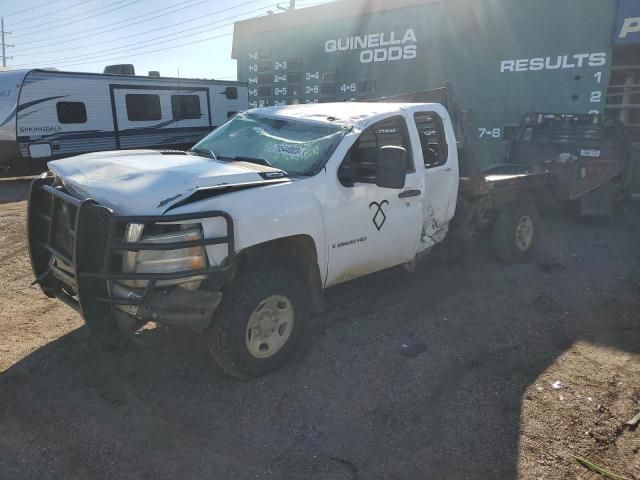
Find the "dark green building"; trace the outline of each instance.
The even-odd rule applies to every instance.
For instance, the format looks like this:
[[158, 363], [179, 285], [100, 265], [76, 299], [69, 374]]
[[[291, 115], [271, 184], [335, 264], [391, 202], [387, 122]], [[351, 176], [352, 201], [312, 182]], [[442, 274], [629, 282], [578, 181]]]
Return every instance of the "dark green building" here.
[[235, 25], [233, 55], [238, 65], [238, 80], [249, 82], [249, 101], [251, 106], [278, 105], [311, 102], [346, 101], [394, 95], [440, 87], [448, 81], [453, 82], [459, 106], [468, 112], [470, 140], [480, 161], [485, 165], [501, 162], [506, 151], [505, 130], [518, 124], [524, 113], [530, 111], [569, 113], [605, 112], [616, 116], [628, 125], [636, 142], [640, 142], [640, 0], [344, 0], [239, 22]]

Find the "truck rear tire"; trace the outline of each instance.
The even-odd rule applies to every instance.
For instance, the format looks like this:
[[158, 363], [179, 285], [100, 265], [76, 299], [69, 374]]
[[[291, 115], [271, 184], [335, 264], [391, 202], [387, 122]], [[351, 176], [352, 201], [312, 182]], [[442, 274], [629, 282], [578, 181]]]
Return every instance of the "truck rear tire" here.
[[213, 359], [221, 371], [230, 376], [241, 379], [265, 375], [283, 366], [294, 354], [302, 340], [308, 315], [308, 296], [304, 283], [293, 273], [288, 270], [280, 268], [264, 269], [239, 273], [233, 283], [223, 293], [223, 299], [209, 330], [208, 335], [209, 350]]
[[500, 212], [495, 223], [493, 241], [496, 254], [504, 263], [517, 263], [526, 260], [532, 252], [536, 243], [539, 226], [539, 218], [535, 203], [531, 200], [522, 200], [506, 205]]

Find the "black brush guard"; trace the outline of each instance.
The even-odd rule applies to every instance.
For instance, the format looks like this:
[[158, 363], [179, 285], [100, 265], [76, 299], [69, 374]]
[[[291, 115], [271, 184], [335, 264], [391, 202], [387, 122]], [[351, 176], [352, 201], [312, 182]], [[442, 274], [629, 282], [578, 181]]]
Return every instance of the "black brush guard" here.
[[[47, 296], [57, 298], [77, 310], [88, 323], [99, 322], [108, 315], [111, 305], [141, 305], [153, 291], [157, 282], [198, 276], [219, 277], [216, 283], [223, 284], [230, 280], [235, 266], [234, 233], [233, 222], [229, 214], [222, 211], [210, 211], [185, 214], [150, 216], [121, 216], [91, 199], [81, 200], [69, 194], [60, 186], [54, 185], [54, 177], [50, 175], [35, 179], [31, 184], [28, 202], [27, 235], [30, 258], [35, 281]], [[122, 257], [115, 252], [136, 252], [144, 250], [173, 250], [197, 246], [215, 245], [227, 244], [228, 256], [224, 265], [173, 273], [122, 273]], [[139, 242], [125, 243], [123, 233], [128, 223], [148, 224], [197, 220], [219, 216], [226, 221], [227, 236], [187, 241], [157, 244]], [[147, 280], [142, 294], [127, 298], [114, 297], [110, 292], [110, 281]]]

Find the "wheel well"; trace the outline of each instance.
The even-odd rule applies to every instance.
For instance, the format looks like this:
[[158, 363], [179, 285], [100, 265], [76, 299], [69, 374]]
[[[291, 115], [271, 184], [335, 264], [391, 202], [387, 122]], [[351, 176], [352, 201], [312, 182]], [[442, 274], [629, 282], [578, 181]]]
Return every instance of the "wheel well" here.
[[305, 282], [309, 288], [313, 311], [317, 313], [322, 310], [323, 302], [323, 293], [322, 282], [318, 262], [316, 246], [313, 238], [308, 235], [296, 235], [269, 241], [246, 248], [238, 253], [238, 268], [262, 268], [277, 265], [289, 269], [295, 273]]

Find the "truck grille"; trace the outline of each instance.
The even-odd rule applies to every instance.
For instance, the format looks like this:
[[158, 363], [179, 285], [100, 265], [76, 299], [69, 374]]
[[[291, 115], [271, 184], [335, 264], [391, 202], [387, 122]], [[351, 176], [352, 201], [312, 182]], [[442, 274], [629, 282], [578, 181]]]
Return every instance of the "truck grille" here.
[[76, 213], [76, 209], [68, 204], [60, 202], [55, 202], [53, 215], [56, 221], [53, 226], [52, 246], [70, 259], [72, 255], [74, 231]]
[[[136, 305], [142, 302], [155, 286], [156, 282], [221, 273], [228, 274], [233, 271], [235, 258], [233, 221], [225, 211], [210, 211], [185, 214], [146, 216], [120, 216], [91, 199], [80, 200], [55, 183], [53, 175], [35, 179], [30, 188], [27, 225], [29, 251], [32, 267], [37, 282], [48, 296], [57, 297], [80, 311], [84, 317], [104, 317], [107, 304]], [[202, 269], [160, 273], [126, 273], [122, 271], [122, 253], [149, 250], [172, 250], [225, 243], [229, 252], [225, 265], [206, 267]], [[223, 217], [227, 226], [227, 236], [160, 244], [123, 241], [125, 228], [130, 223], [152, 224], [170, 222], [187, 222], [212, 217]], [[131, 300], [112, 297], [110, 291], [110, 281], [144, 280], [148, 283], [141, 298]]]

